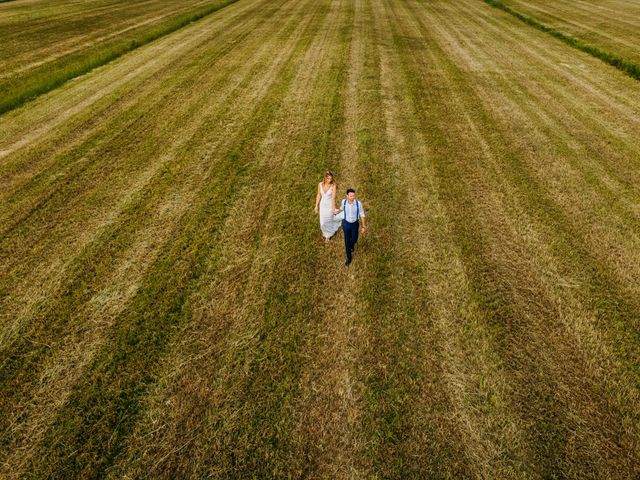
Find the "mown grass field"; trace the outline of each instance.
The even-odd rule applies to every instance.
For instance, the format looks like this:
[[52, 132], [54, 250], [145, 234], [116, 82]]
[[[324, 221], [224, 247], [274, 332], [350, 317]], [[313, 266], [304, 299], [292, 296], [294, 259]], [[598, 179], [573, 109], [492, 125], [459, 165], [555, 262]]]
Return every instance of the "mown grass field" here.
[[[239, 0], [0, 115], [0, 478], [346, 478], [631, 479], [640, 475], [640, 81], [480, 0]], [[352, 266], [344, 268], [342, 236], [324, 246], [313, 207], [316, 185], [325, 169], [335, 170], [340, 190], [354, 185], [367, 210], [369, 230], [361, 239]], [[16, 0], [0, 6], [0, 25], [7, 7], [38, 11], [38, 1]], [[160, 2], [139, 4], [145, 19], [161, 14]], [[104, 2], [106, 16], [133, 3]], [[616, 17], [598, 31], [620, 31]], [[61, 36], [86, 35], [68, 29], [60, 21]]]

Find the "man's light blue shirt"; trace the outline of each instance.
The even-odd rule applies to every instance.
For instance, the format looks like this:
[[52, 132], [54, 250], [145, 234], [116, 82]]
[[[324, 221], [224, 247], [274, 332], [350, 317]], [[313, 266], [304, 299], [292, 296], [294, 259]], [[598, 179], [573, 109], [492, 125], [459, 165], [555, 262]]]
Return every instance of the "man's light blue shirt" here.
[[[346, 215], [341, 215], [347, 222], [352, 223], [356, 222], [360, 218], [357, 218], [358, 212], [359, 210], [359, 217], [366, 217], [364, 209], [362, 205], [356, 198], [352, 204], [348, 200], [344, 200], [343, 203], [344, 213], [345, 211]], [[356, 206], [356, 202], [360, 203]]]

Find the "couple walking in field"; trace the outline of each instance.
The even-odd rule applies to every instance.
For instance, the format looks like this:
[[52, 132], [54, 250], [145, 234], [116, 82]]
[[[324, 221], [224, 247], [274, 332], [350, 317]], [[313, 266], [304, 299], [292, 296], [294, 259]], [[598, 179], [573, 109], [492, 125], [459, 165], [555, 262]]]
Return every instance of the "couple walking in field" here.
[[347, 189], [345, 198], [341, 201], [340, 208], [336, 209], [337, 186], [332, 172], [326, 171], [323, 180], [318, 185], [315, 208], [315, 213], [319, 215], [321, 231], [325, 242], [329, 241], [337, 232], [341, 225], [343, 229], [346, 255], [345, 267], [350, 265], [358, 237], [360, 222], [362, 223], [361, 232], [366, 233], [366, 224], [364, 208], [361, 203], [356, 197], [356, 191], [352, 188]]

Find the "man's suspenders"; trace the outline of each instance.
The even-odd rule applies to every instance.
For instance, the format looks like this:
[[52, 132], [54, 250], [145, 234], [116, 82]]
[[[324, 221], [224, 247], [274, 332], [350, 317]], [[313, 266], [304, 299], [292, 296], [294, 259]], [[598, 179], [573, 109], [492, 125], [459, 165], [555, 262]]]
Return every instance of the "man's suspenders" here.
[[[359, 202], [356, 198], [355, 202], [356, 204], [356, 210], [357, 208], [356, 215], [356, 221], [360, 220], [359, 219]], [[343, 201], [343, 205], [344, 219], [346, 222], [346, 209], [347, 199], [344, 199]]]

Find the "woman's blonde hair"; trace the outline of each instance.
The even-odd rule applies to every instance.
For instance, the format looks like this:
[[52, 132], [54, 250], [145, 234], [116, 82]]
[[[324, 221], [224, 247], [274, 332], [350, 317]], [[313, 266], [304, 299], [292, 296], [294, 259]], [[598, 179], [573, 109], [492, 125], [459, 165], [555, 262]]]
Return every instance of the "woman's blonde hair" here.
[[325, 178], [326, 179], [329, 176], [331, 176], [331, 180], [330, 184], [335, 184], [335, 177], [332, 171], [328, 170], [324, 172], [323, 183]]

